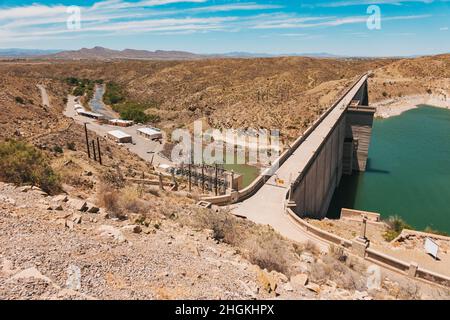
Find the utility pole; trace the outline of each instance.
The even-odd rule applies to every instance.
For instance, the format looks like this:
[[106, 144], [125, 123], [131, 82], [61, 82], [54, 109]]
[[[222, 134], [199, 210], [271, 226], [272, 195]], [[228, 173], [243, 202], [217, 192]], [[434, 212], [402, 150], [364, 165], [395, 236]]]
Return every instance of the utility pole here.
[[95, 144], [95, 140], [92, 140], [92, 144], [93, 152], [94, 160], [97, 161], [96, 153]]
[[100, 146], [99, 137], [97, 137], [97, 142], [98, 152], [98, 156], [100, 165], [102, 165], [102, 161], [101, 152]]
[[205, 189], [205, 182], [204, 167], [204, 162], [202, 165], [202, 193], [204, 193]]
[[188, 172], [189, 188], [189, 192], [193, 191], [192, 190], [191, 179], [191, 164], [189, 161], [188, 168]]
[[90, 152], [90, 148], [89, 143], [88, 136], [87, 123], [84, 123], [85, 132], [85, 136], [87, 148], [87, 153], [89, 158], [91, 158]]
[[215, 194], [217, 197], [218, 193], [218, 166], [216, 162], [215, 167]]

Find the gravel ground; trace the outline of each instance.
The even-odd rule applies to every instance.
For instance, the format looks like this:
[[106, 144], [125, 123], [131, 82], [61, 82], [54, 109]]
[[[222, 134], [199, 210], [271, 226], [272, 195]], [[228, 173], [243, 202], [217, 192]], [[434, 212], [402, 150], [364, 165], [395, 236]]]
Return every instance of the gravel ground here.
[[[23, 191], [10, 185], [0, 183], [0, 267], [0, 299], [147, 299], [227, 299], [272, 298], [272, 294], [260, 289], [261, 285], [257, 278], [260, 269], [250, 264], [227, 245], [216, 243], [207, 231], [193, 231], [187, 228], [182, 228], [170, 221], [164, 221], [158, 229], [152, 227], [138, 234], [133, 232], [134, 226], [128, 226], [130, 222], [123, 222], [106, 219], [101, 211], [97, 214], [80, 213], [66, 203], [62, 203], [63, 210], [48, 210], [49, 205], [55, 207], [51, 197], [44, 197], [39, 190]], [[68, 227], [66, 222], [81, 216], [81, 223]]]

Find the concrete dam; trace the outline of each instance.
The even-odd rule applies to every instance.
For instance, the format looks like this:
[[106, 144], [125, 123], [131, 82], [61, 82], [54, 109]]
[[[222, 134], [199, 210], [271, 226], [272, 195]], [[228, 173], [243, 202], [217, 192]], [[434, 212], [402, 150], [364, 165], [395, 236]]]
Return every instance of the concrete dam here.
[[299, 171], [291, 185], [287, 197], [287, 204], [298, 216], [303, 217], [323, 218], [327, 213], [330, 202], [343, 174], [351, 175], [355, 171], [365, 171], [366, 167], [375, 108], [369, 107], [367, 76], [364, 76], [342, 101], [342, 105], [338, 104], [309, 137], [309, 147], [305, 144], [297, 149], [293, 154], [304, 153], [298, 156]]
[[364, 171], [366, 167], [373, 120], [375, 109], [369, 106], [368, 87], [368, 74], [362, 76], [301, 136], [293, 143], [292, 147], [284, 152], [280, 157], [278, 161], [279, 166], [273, 175], [269, 176], [263, 174], [248, 187], [225, 196], [204, 198], [203, 200], [220, 205], [234, 204], [232, 210], [234, 214], [246, 217], [258, 223], [269, 224], [286, 236], [299, 240], [305, 240], [286, 215], [286, 208], [290, 208], [300, 217], [322, 218], [326, 216], [333, 194], [343, 174], [351, 174], [355, 171]]

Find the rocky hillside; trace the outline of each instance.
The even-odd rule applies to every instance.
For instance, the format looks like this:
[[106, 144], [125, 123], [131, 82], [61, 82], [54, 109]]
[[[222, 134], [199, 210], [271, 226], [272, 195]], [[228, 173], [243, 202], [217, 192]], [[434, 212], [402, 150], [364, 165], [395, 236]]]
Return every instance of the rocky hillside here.
[[371, 102], [377, 102], [388, 99], [399, 98], [407, 96], [424, 95], [440, 97], [445, 99], [450, 96], [450, 55], [440, 55], [436, 56], [431, 56], [397, 60], [382, 67], [374, 70], [374, 75], [369, 84]]
[[[381, 289], [367, 290], [367, 279], [364, 273], [365, 266], [353, 258], [329, 253], [319, 253], [312, 245], [300, 246], [283, 239], [267, 228], [239, 220], [221, 211], [222, 219], [214, 212], [203, 212], [189, 204], [179, 208], [172, 203], [167, 211], [152, 201], [153, 207], [144, 214], [128, 214], [126, 220], [114, 218], [103, 208], [99, 208], [88, 201], [68, 195], [50, 197], [38, 189], [0, 183], [0, 240], [2, 244], [0, 251], [0, 299], [265, 299], [277, 297], [287, 299], [405, 299], [431, 297], [439, 298], [443, 293], [438, 290], [423, 292], [420, 284], [396, 282], [393, 278], [384, 278]], [[226, 238], [219, 234], [221, 220], [226, 221], [234, 228], [246, 228], [248, 234], [254, 233], [263, 238], [258, 242], [253, 238], [246, 237], [244, 244], [230, 244], [230, 235], [234, 230], [229, 228]], [[204, 225], [214, 220], [214, 226], [200, 228], [199, 222]], [[278, 264], [287, 268], [282, 272], [274, 270]], [[249, 256], [248, 248], [256, 252]]]
[[[386, 65], [391, 60], [319, 59], [303, 57], [288, 57], [286, 58], [230, 59], [212, 59], [196, 61], [161, 61], [67, 62], [1, 63], [0, 68], [7, 77], [7, 83], [3, 87], [6, 92], [21, 90], [17, 95], [27, 97], [34, 83], [45, 80], [61, 84], [68, 77], [86, 78], [93, 80], [115, 81], [125, 93], [127, 101], [137, 102], [152, 106], [147, 112], [158, 116], [162, 120], [157, 125], [167, 130], [188, 125], [202, 117], [211, 127], [222, 128], [261, 128], [280, 129], [283, 137], [293, 139], [323, 112], [357, 76], [369, 70]], [[66, 92], [62, 89], [52, 92], [62, 100]], [[4, 104], [17, 107], [12, 95]], [[30, 88], [25, 88], [22, 82], [27, 83]]]
[[[61, 183], [61, 195], [49, 196], [37, 188], [0, 183], [0, 299], [75, 298], [133, 299], [218, 298], [223, 299], [272, 298], [323, 299], [390, 299], [439, 298], [449, 296], [439, 290], [388, 272], [384, 273], [381, 286], [375, 289], [367, 288], [367, 265], [356, 258], [336, 251], [320, 252], [311, 244], [299, 244], [288, 241], [267, 226], [257, 225], [231, 215], [225, 210], [203, 210], [195, 205], [196, 194], [188, 195], [182, 185], [177, 193], [132, 183], [131, 178], [142, 175], [147, 179], [156, 178], [153, 168], [114, 143], [102, 139], [104, 167], [88, 159], [84, 151], [83, 128], [64, 118], [62, 112], [69, 89], [64, 79], [71, 76], [96, 80], [114, 81], [124, 88], [127, 99], [140, 102], [156, 101], [157, 105], [151, 110], [161, 116], [161, 126], [171, 128], [186, 125], [201, 117], [214, 127], [261, 127], [282, 129], [285, 137], [295, 137], [326, 108], [355, 77], [369, 70], [375, 70], [375, 76], [370, 80], [380, 86], [399, 87], [382, 84], [392, 76], [411, 82], [409, 73], [393, 72], [409, 61], [295, 58], [210, 60], [177, 62], [116, 61], [112, 62], [0, 62], [0, 143], [11, 138], [30, 142], [45, 154]], [[39, 87], [45, 84], [51, 105], [44, 105]]]

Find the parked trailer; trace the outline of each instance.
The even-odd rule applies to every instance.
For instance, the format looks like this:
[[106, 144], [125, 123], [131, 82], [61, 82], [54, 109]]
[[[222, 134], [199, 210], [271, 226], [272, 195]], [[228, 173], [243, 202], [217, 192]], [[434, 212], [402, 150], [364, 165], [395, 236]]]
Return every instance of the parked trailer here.
[[79, 115], [80, 115], [91, 118], [99, 120], [105, 120], [105, 116], [101, 114], [87, 111], [83, 110], [79, 110], [81, 111], [77, 111]]

